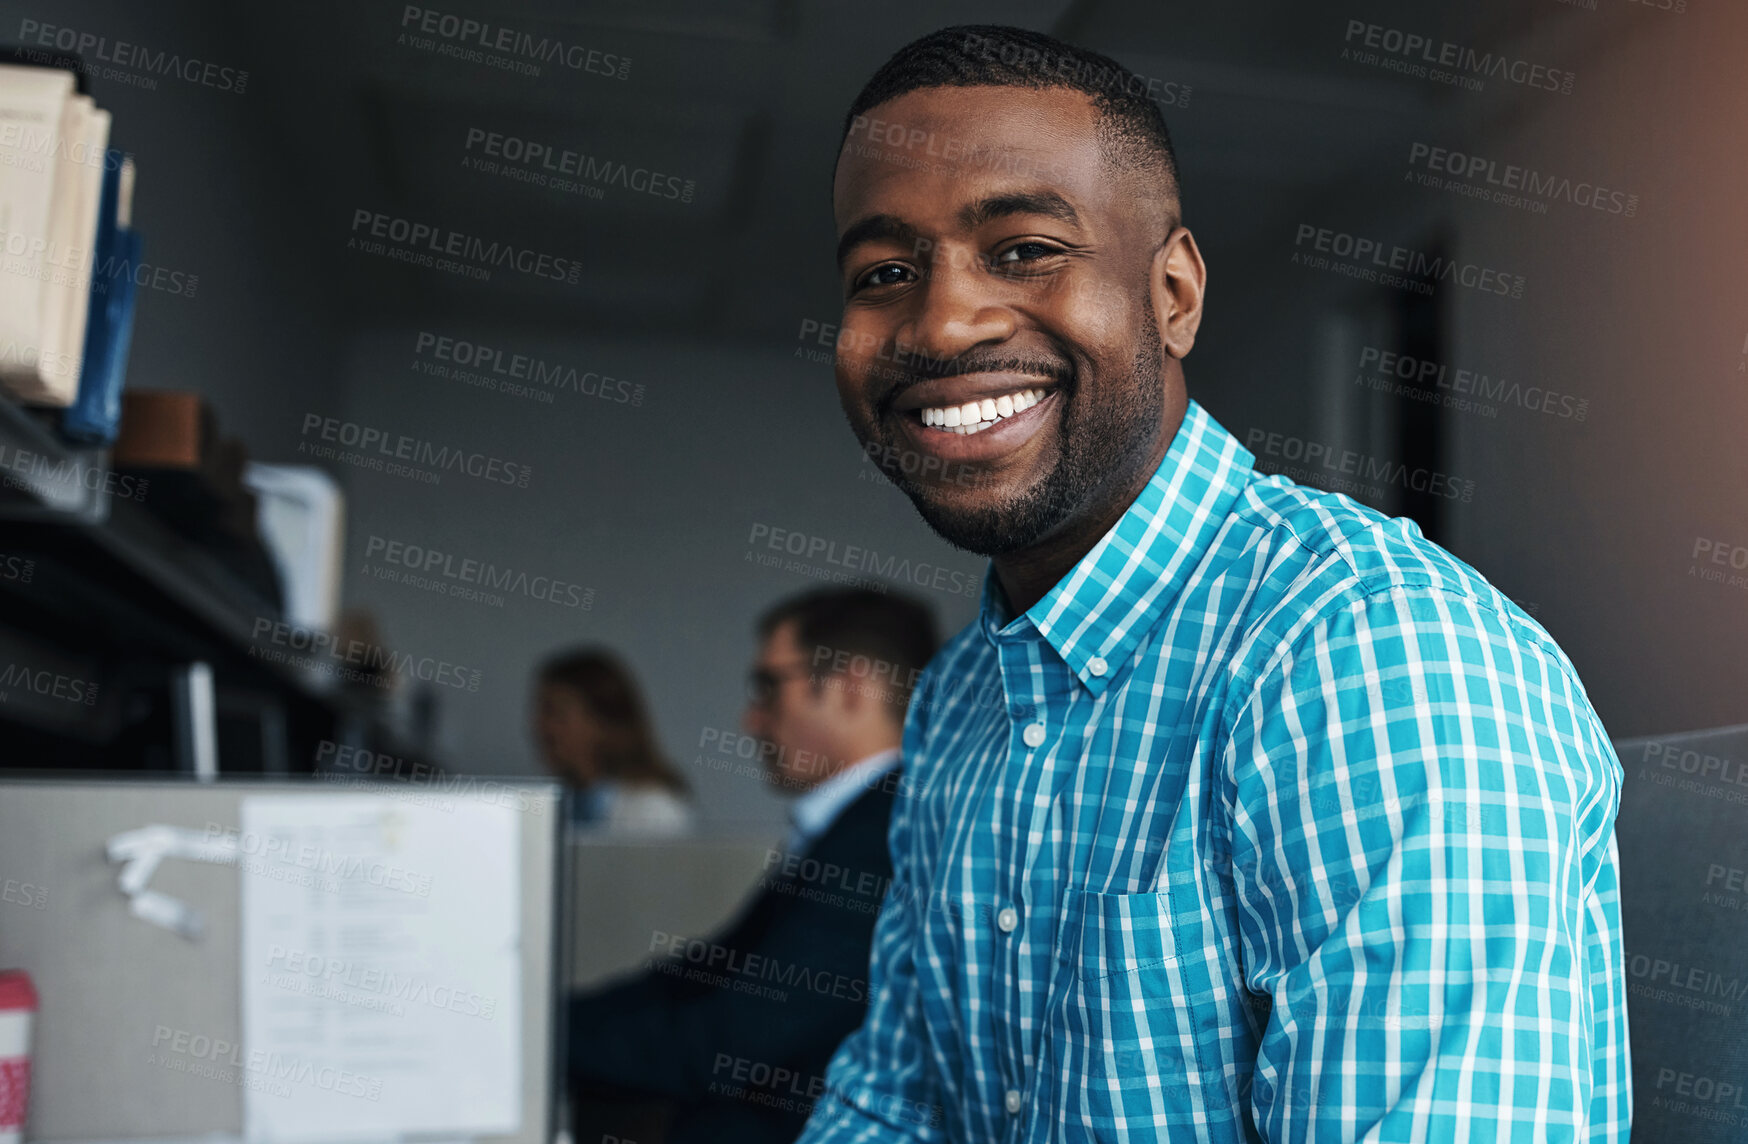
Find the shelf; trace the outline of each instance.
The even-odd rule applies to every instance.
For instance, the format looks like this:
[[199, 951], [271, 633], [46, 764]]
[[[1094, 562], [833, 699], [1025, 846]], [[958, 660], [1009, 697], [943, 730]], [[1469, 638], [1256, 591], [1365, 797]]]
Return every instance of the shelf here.
[[58, 440], [43, 412], [0, 401], [0, 521], [6, 524], [0, 555], [36, 562], [29, 582], [0, 578], [0, 619], [35, 641], [62, 644], [75, 653], [124, 662], [153, 661], [170, 667], [209, 662], [220, 686], [234, 693], [248, 692], [282, 701], [309, 717], [347, 730], [346, 738], [366, 737], [374, 749], [415, 757], [419, 754], [396, 741], [373, 698], [340, 687], [334, 679], [250, 654], [259, 624], [281, 621], [281, 612], [212, 554], [182, 537], [150, 510], [151, 486], [109, 470], [107, 450], [74, 448]]
[[108, 479], [107, 450], [100, 448], [78, 448], [61, 441], [47, 422], [57, 413], [23, 408], [9, 398], [0, 397], [0, 519], [15, 520], [54, 519], [94, 522], [102, 519], [107, 500], [100, 491]]

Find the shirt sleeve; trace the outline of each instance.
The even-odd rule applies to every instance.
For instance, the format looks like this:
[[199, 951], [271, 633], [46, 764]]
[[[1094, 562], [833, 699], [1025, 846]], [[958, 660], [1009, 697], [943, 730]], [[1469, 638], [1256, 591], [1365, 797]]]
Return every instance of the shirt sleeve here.
[[[871, 1001], [863, 1024], [841, 1043], [826, 1072], [826, 1090], [817, 1101], [798, 1144], [894, 1144], [901, 1141], [927, 1142], [945, 1139], [944, 1122], [925, 1034], [916, 964], [920, 916], [927, 907], [926, 884], [919, 868], [914, 837], [918, 779], [909, 761], [919, 758], [924, 721], [914, 699], [901, 747], [907, 770], [894, 802], [888, 834], [894, 875], [874, 931], [869, 974]], [[926, 676], [916, 689], [919, 696], [931, 693]]]
[[1232, 718], [1227, 754], [1231, 863], [1246, 986], [1269, 1002], [1247, 1098], [1257, 1130], [1269, 1141], [1443, 1140], [1624, 1141], [1630, 1116], [1624, 983], [1613, 835], [1622, 775], [1620, 765], [1564, 654], [1530, 621], [1445, 590], [1396, 587], [1367, 596], [1310, 623], [1263, 668]]

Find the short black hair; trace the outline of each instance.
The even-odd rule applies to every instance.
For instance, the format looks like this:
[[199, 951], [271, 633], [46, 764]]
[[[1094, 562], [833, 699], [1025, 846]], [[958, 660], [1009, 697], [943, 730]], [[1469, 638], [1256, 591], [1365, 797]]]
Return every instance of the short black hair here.
[[1046, 34], [1007, 25], [958, 25], [939, 30], [902, 46], [869, 79], [846, 113], [839, 155], [857, 119], [872, 108], [918, 89], [943, 86], [1002, 86], [1035, 89], [1065, 88], [1088, 94], [1101, 114], [1100, 139], [1106, 159], [1121, 170], [1151, 169], [1161, 181], [1166, 198], [1176, 203], [1175, 221], [1182, 221], [1183, 194], [1176, 156], [1163, 112], [1147, 94], [1149, 83], [1108, 56], [1072, 45]]
[[757, 630], [761, 639], [769, 639], [782, 624], [792, 621], [796, 624], [796, 640], [808, 661], [814, 680], [835, 673], [845, 674], [855, 683], [876, 692], [890, 705], [894, 719], [901, 720], [913, 686], [939, 646], [936, 623], [930, 607], [903, 594], [863, 588], [820, 588], [779, 601], [760, 617]]

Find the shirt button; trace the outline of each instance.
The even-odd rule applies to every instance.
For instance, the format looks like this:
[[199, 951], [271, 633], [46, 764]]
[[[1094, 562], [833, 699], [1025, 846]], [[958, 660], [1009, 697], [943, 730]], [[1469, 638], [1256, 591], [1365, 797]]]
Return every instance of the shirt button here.
[[1012, 933], [1018, 925], [1018, 914], [1012, 907], [1005, 907], [999, 911], [996, 921], [999, 929], [1004, 933]]
[[1108, 669], [1108, 664], [1103, 658], [1095, 656], [1088, 661], [1087, 666], [1089, 673], [1096, 677], [1101, 677], [1105, 675]]
[[1035, 748], [1042, 744], [1046, 736], [1046, 730], [1043, 723], [1033, 723], [1026, 727], [1022, 736], [1024, 742], [1027, 746]]
[[1009, 1089], [1005, 1095], [1005, 1106], [1008, 1113], [1017, 1114], [1022, 1106], [1022, 1095], [1018, 1089]]

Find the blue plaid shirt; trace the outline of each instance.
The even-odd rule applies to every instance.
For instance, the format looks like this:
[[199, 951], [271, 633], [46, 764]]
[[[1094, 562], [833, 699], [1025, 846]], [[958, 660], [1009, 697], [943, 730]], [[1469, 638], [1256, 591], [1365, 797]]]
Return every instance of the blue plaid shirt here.
[[803, 1139], [808, 1144], [901, 1141], [1626, 1141], [1630, 1117], [1629, 1052], [1613, 826], [1623, 771], [1568, 659], [1534, 620], [1411, 523], [1252, 469], [1253, 456], [1194, 401], [1153, 480], [1108, 534], [1033, 608], [1013, 617], [993, 574], [986, 577], [981, 615], [938, 654], [914, 694], [903, 740], [910, 794], [895, 805], [890, 833], [895, 877], [875, 933], [868, 1018], [839, 1048]]

